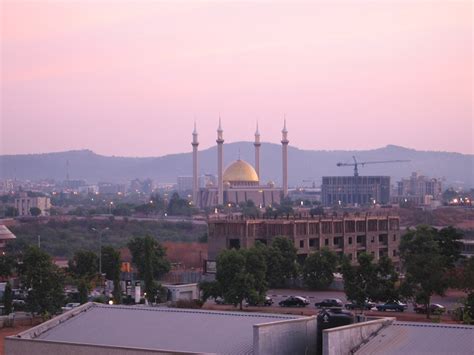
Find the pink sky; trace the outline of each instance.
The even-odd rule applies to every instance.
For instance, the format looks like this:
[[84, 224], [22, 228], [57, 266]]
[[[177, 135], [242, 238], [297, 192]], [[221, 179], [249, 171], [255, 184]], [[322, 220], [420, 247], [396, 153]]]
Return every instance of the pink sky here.
[[152, 156], [189, 151], [194, 116], [197, 120], [201, 149], [215, 144], [218, 115], [222, 115], [225, 141], [252, 140], [258, 118], [263, 141], [279, 143], [283, 113], [287, 115], [290, 144], [305, 149], [368, 149], [393, 144], [424, 150], [441, 150], [473, 153], [472, 38], [472, 1], [314, 1], [305, 3], [290, 1], [212, 1], [40, 1], [5, 0], [1, 6], [1, 99], [0, 154], [35, 153], [87, 148], [106, 155]]

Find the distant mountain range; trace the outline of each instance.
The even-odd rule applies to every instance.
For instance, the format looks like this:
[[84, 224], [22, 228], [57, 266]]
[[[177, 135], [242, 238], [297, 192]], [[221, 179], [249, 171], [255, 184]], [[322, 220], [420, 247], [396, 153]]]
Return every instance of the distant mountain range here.
[[[389, 145], [380, 149], [357, 151], [345, 151], [341, 150], [329, 151], [304, 150], [289, 146], [289, 180], [290, 186], [312, 185], [302, 180], [315, 181], [317, 187], [321, 185], [321, 176], [336, 175], [353, 175], [353, 167], [337, 167], [335, 163], [342, 162], [351, 163], [353, 154], [358, 161], [409, 160], [411, 162], [397, 163], [386, 163], [369, 165], [358, 168], [360, 175], [387, 175], [392, 177], [392, 183], [416, 171], [428, 176], [445, 179], [446, 185], [474, 187], [474, 155], [447, 152], [419, 151], [398, 146]], [[158, 157], [112, 157], [99, 155], [89, 150], [80, 150], [54, 153], [19, 155], [0, 155], [0, 178], [11, 178], [35, 180], [45, 178], [64, 180], [66, 176], [66, 167], [69, 160], [69, 175], [72, 180], [83, 179], [90, 183], [105, 182], [125, 182], [135, 178], [151, 178], [159, 183], [176, 182], [176, 176], [188, 176], [192, 174], [192, 152]], [[261, 174], [263, 183], [271, 180], [281, 184], [281, 145], [263, 142], [261, 149]], [[224, 144], [224, 164], [228, 164], [239, 157], [254, 164], [254, 150], [252, 142], [237, 142]], [[199, 152], [200, 173], [216, 174], [216, 146]]]

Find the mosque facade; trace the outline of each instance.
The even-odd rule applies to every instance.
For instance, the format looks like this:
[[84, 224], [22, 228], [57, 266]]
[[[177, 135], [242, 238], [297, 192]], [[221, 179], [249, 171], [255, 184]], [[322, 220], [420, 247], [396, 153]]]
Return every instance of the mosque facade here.
[[224, 169], [223, 165], [224, 145], [223, 131], [220, 118], [217, 132], [217, 184], [209, 184], [202, 188], [199, 187], [198, 178], [199, 171], [198, 164], [198, 135], [195, 124], [194, 128], [192, 144], [193, 150], [193, 203], [200, 208], [212, 207], [220, 205], [229, 206], [240, 204], [241, 202], [253, 201], [257, 207], [265, 207], [277, 204], [288, 194], [288, 133], [285, 120], [282, 132], [282, 187], [277, 187], [274, 182], [262, 183], [260, 177], [260, 151], [261, 145], [259, 129], [257, 124], [254, 143], [255, 151], [255, 165], [253, 166], [240, 158], [230, 164]]

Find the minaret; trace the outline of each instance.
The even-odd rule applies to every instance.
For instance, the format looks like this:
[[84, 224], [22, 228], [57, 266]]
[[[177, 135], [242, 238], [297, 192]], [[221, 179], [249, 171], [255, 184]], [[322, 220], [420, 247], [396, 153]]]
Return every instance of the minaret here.
[[198, 192], [199, 188], [198, 179], [198, 146], [199, 144], [198, 139], [198, 135], [196, 127], [196, 122], [194, 122], [194, 130], [192, 134], [193, 138], [192, 143], [191, 142], [193, 149], [193, 196], [192, 196], [194, 205], [197, 206], [198, 202]]
[[257, 122], [255, 136], [255, 140], [254, 144], [255, 150], [255, 169], [258, 176], [259, 180], [261, 180], [260, 173], [260, 146], [261, 148], [260, 135], [258, 125], [258, 120]]
[[282, 185], [283, 191], [283, 195], [285, 198], [288, 194], [288, 145], [289, 141], [287, 137], [288, 131], [286, 127], [286, 117], [284, 120], [284, 126], [282, 130], [282, 141], [281, 139], [282, 147], [282, 161], [283, 187]]
[[223, 145], [224, 141], [223, 136], [223, 131], [221, 125], [221, 119], [219, 116], [219, 125], [217, 131], [217, 141], [216, 139], [218, 154], [218, 205], [222, 205], [224, 204], [223, 193]]

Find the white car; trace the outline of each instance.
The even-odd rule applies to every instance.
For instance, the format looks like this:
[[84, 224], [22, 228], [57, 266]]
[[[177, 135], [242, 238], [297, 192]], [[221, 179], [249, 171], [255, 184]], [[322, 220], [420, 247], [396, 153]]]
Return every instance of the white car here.
[[66, 312], [75, 308], [81, 305], [79, 304], [81, 303], [68, 303], [63, 307], [62, 308], [63, 312]]

